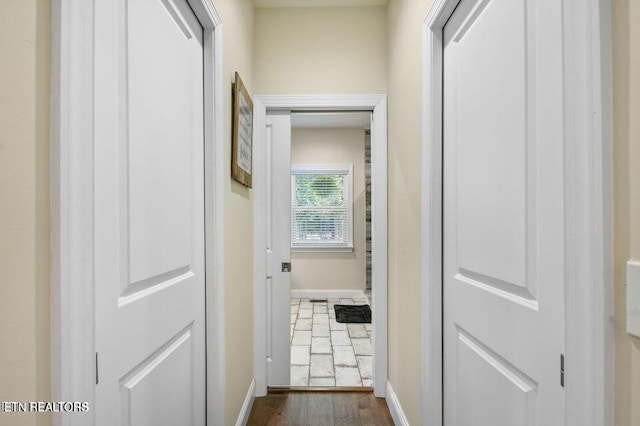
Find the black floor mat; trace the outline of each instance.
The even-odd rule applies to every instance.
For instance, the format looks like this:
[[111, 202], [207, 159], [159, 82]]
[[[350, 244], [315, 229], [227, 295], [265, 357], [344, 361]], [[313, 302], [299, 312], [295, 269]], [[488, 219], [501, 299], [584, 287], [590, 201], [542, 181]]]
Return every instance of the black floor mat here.
[[337, 304], [334, 308], [335, 308], [336, 320], [339, 323], [371, 323], [371, 309], [369, 305], [341, 305]]

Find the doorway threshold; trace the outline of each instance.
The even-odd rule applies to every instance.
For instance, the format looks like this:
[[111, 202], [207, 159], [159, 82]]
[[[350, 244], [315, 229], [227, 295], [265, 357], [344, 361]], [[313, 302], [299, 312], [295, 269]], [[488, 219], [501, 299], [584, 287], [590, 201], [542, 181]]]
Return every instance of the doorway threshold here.
[[359, 392], [362, 393], [373, 393], [373, 388], [369, 386], [365, 387], [349, 387], [345, 386], [337, 387], [331, 387], [289, 386], [268, 386], [268, 393], [296, 393], [315, 392], [342, 393], [340, 392], [349, 393]]

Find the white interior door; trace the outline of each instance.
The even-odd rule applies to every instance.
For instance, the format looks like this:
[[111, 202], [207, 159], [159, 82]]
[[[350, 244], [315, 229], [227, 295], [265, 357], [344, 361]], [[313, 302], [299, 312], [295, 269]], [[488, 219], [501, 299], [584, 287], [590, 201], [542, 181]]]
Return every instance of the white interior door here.
[[564, 349], [564, 202], [562, 72], [562, 3], [554, 0], [461, 0], [444, 29], [444, 266], [444, 419], [446, 425], [511, 426], [564, 425], [564, 396], [561, 382], [560, 359]]
[[[267, 244], [266, 248], [267, 274], [266, 279], [267, 293], [267, 316], [268, 320], [267, 331], [267, 386], [290, 386], [290, 380], [290, 266], [291, 222], [290, 216], [291, 196], [291, 112], [278, 112], [267, 112], [267, 145], [266, 149], [267, 161], [267, 181], [265, 187], [267, 194]], [[290, 265], [288, 270], [284, 264]]]
[[204, 268], [203, 85], [203, 30], [186, 0], [96, 0], [95, 5], [95, 227], [95, 286], [96, 344], [98, 360], [95, 413], [98, 425], [205, 425]]

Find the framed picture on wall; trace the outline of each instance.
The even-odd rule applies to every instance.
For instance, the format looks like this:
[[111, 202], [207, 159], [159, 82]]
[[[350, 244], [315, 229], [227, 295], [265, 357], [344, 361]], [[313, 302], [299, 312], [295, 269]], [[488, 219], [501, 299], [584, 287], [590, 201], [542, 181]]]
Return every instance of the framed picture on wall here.
[[238, 72], [236, 72], [233, 87], [233, 102], [232, 144], [232, 154], [231, 177], [235, 180], [250, 188], [252, 187], [252, 165], [253, 105], [252, 100], [245, 87], [240, 77]]

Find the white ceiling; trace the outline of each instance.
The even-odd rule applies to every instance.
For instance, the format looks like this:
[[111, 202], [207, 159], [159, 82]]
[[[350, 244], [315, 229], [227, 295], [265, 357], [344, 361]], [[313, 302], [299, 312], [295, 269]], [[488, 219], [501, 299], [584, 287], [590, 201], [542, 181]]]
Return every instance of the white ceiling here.
[[314, 113], [291, 113], [291, 124], [293, 128], [359, 128], [366, 129], [370, 128], [370, 112], [318, 112]]
[[356, 7], [379, 6], [387, 5], [388, 0], [253, 0], [255, 6], [259, 8], [295, 7]]

